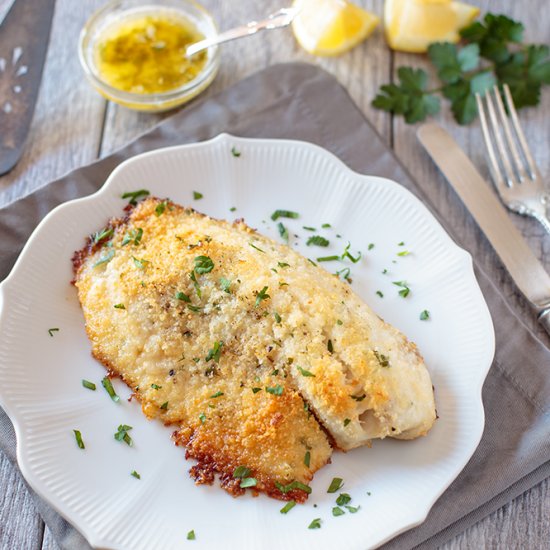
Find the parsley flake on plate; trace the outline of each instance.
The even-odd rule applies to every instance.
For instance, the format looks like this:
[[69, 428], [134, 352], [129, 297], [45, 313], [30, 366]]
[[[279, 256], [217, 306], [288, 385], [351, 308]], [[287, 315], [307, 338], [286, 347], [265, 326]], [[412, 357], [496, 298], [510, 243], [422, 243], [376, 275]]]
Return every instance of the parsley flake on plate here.
[[295, 219], [299, 218], [299, 213], [288, 210], [279, 209], [275, 211], [274, 211], [272, 215], [271, 216], [272, 221], [275, 221], [280, 218], [286, 218]]

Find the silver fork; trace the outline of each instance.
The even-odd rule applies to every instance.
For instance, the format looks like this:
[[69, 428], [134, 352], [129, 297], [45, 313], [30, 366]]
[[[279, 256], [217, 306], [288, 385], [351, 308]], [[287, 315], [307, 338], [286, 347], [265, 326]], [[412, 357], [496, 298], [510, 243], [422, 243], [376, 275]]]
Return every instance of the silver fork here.
[[521, 128], [508, 86], [504, 84], [503, 89], [506, 107], [511, 117], [506, 116], [504, 104], [498, 87], [494, 86], [493, 91], [487, 91], [483, 100], [477, 93], [476, 100], [484, 138], [488, 153], [490, 170], [497, 190], [504, 204], [511, 210], [519, 214], [534, 217], [550, 234], [550, 220], [547, 214], [547, 206], [550, 201], [549, 191], [543, 182], [541, 175], [534, 161]]

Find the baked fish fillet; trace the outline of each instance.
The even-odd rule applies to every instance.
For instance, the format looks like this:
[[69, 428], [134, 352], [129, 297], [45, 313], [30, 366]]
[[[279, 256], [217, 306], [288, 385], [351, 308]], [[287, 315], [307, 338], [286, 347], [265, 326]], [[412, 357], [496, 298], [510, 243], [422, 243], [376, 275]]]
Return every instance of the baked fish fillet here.
[[214, 219], [167, 201], [149, 198], [130, 210], [125, 219], [116, 219], [74, 256], [75, 280], [94, 356], [133, 389], [146, 415], [176, 425], [175, 440], [186, 446], [186, 456], [198, 460], [190, 472], [198, 483], [211, 483], [218, 472], [223, 487], [235, 494], [242, 492], [242, 479], [233, 477], [237, 468], [256, 480], [255, 489], [283, 499], [305, 500], [313, 473], [329, 461], [333, 445], [345, 451], [385, 436], [408, 439], [426, 434], [436, 418], [432, 384], [422, 357], [404, 335], [383, 321], [353, 293], [350, 286], [290, 249], [256, 233], [240, 220], [232, 224]]

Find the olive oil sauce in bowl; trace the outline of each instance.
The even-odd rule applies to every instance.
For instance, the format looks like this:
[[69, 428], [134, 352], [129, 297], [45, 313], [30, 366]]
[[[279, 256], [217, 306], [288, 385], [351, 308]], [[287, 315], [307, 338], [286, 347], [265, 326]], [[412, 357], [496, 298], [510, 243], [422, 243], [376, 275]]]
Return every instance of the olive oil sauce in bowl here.
[[188, 59], [184, 53], [189, 45], [217, 34], [217, 29], [211, 17], [199, 4], [188, 0], [166, 0], [151, 2], [140, 0], [116, 0], [95, 13], [83, 29], [80, 39], [80, 59], [86, 74], [96, 89], [107, 98], [130, 108], [149, 111], [160, 111], [169, 109], [187, 102], [207, 87], [215, 77], [219, 66], [219, 54], [215, 46]]

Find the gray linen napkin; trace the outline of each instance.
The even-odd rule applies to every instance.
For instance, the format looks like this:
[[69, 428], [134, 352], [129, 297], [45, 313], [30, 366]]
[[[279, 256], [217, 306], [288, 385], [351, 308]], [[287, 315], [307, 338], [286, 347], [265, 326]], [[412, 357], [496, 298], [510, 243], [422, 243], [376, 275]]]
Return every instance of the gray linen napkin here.
[[[343, 88], [324, 71], [309, 65], [294, 63], [270, 67], [211, 98], [188, 107], [113, 155], [74, 172], [0, 211], [0, 279], [7, 276], [23, 245], [38, 222], [57, 204], [95, 192], [102, 185], [113, 168], [126, 158], [155, 148], [204, 140], [226, 131], [240, 136], [301, 139], [319, 144], [336, 154], [351, 168], [359, 172], [382, 176], [396, 180], [418, 196], [430, 207], [429, 200], [407, 173], [353, 103]], [[434, 506], [424, 523], [389, 542], [384, 548], [432, 548], [444, 542], [550, 475], [550, 352], [513, 313], [496, 287], [478, 267], [476, 274], [495, 323], [496, 337], [496, 356], [484, 386], [483, 394], [486, 416], [486, 427], [481, 443], [467, 466]], [[45, 503], [33, 494], [39, 512], [62, 548], [73, 550], [89, 548], [77, 531], [61, 518]], [[15, 438], [8, 417], [0, 410], [0, 448], [15, 462]], [[441, 220], [457, 219], [449, 214], [460, 206], [457, 199], [433, 213]], [[458, 243], [468, 250], [472, 243], [456, 238], [461, 230], [443, 223]]]

